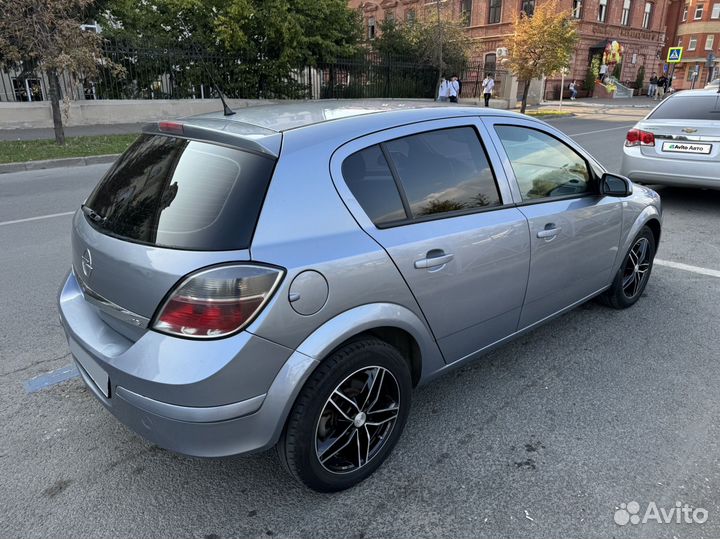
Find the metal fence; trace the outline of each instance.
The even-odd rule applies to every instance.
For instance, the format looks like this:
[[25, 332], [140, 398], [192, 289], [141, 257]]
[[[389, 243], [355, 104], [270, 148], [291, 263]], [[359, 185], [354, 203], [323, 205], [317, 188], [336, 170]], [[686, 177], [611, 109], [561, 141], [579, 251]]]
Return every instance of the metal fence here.
[[[336, 98], [433, 98], [438, 76], [437, 68], [403, 58], [387, 57], [368, 51], [354, 57], [311, 66], [294, 66], [268, 60], [185, 50], [139, 50], [109, 45], [104, 50], [105, 59], [97, 73], [90, 77], [75, 76], [68, 73], [59, 74], [62, 95], [72, 100], [124, 99], [196, 99], [217, 97], [214, 82], [230, 98], [307, 99]], [[47, 78], [36, 66], [27, 63], [0, 71], [0, 101], [40, 101], [49, 99]], [[480, 83], [487, 69], [495, 73], [495, 65], [484, 66], [479, 62], [470, 62], [459, 76], [463, 84], [462, 97], [477, 97], [481, 94]]]

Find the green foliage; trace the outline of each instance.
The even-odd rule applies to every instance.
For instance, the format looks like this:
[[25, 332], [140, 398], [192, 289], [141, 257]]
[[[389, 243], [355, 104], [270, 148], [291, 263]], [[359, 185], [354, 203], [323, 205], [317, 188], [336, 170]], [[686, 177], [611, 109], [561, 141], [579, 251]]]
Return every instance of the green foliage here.
[[578, 38], [575, 24], [569, 11], [561, 10], [557, 0], [550, 0], [537, 6], [532, 16], [527, 16], [523, 11], [514, 20], [514, 32], [509, 41], [509, 49], [510, 53], [509, 64], [514, 74], [521, 82], [525, 83], [521, 111], [525, 111], [530, 80], [555, 73], [569, 66], [572, 53]]
[[373, 41], [372, 46], [383, 58], [397, 58], [431, 66], [436, 70], [449, 76], [461, 74], [467, 64], [472, 47], [465, 34], [463, 20], [455, 16], [449, 6], [443, 5], [438, 11], [432, 6], [420, 12], [412, 24], [387, 21], [380, 25], [380, 35]]
[[645, 72], [645, 70], [644, 66], [640, 66], [640, 67], [637, 72], [635, 81], [635, 85], [638, 90], [638, 94], [639, 96], [641, 91], [644, 86]]
[[71, 157], [84, 157], [122, 153], [136, 139], [138, 135], [111, 135], [109, 136], [71, 137], [65, 138], [65, 145], [59, 146], [52, 140], [6, 141], [0, 141], [0, 163], [20, 162]]
[[596, 80], [599, 78], [600, 60], [599, 56], [594, 56], [592, 59], [587, 71], [584, 83], [585, 88], [591, 95], [594, 90]]
[[622, 69], [622, 65], [621, 63], [617, 63], [614, 68], [613, 71], [612, 75], [616, 80], [620, 80]]
[[[191, 95], [198, 90], [192, 87], [202, 81], [208, 87], [210, 83], [208, 71], [226, 94], [235, 97], [303, 97], [306, 90], [291, 74], [293, 69], [300, 66], [313, 65], [356, 53], [362, 32], [358, 13], [348, 8], [344, 0], [157, 0], [150, 2], [131, 0], [100, 0], [105, 2], [101, 23], [105, 34], [115, 45], [139, 50], [138, 54], [121, 58], [129, 74], [121, 83], [105, 89], [106, 93], [120, 92], [124, 95], [148, 93], [157, 80], [142, 80], [142, 73], [153, 73], [154, 55], [166, 49], [170, 55], [174, 51], [198, 55], [195, 61], [184, 58], [168, 73], [174, 86]], [[217, 55], [209, 61], [203, 59], [209, 54]]]

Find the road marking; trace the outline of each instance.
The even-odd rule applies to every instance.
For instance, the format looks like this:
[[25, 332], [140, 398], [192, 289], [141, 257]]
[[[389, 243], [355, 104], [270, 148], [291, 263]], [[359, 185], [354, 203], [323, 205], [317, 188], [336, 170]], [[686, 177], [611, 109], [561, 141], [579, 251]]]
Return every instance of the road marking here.
[[711, 269], [669, 261], [659, 259], [655, 259], [654, 263], [658, 265], [691, 272], [703, 275], [711, 276], [720, 278], [720, 271], [718, 270]]
[[582, 136], [603, 132], [621, 129], [626, 129], [635, 125], [638, 122], [634, 122], [636, 123], [610, 128], [597, 130], [580, 133], [572, 134], [567, 134], [571, 137]]
[[0, 222], [0, 226], [16, 224], [27, 222], [52, 218], [64, 216], [72, 215], [76, 212], [74, 211], [58, 213], [34, 217], [22, 219]]
[[25, 389], [27, 393], [33, 393], [80, 376], [78, 369], [74, 364], [70, 364], [55, 370], [36, 377], [26, 381], [24, 384]]

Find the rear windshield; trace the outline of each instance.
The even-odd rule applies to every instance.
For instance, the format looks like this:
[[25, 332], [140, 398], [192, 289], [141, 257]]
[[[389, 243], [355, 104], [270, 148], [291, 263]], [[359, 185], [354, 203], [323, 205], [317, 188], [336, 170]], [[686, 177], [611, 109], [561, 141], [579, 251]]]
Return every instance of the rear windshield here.
[[190, 141], [167, 136], [143, 135], [128, 149], [106, 175], [84, 205], [97, 214], [90, 222], [105, 233], [135, 242], [167, 247], [197, 250], [227, 250], [248, 248], [274, 165], [273, 159], [242, 151], [197, 141]]
[[651, 119], [668, 119], [691, 120], [709, 120], [720, 121], [720, 94], [716, 95], [682, 95], [680, 94], [666, 100], [648, 117]]

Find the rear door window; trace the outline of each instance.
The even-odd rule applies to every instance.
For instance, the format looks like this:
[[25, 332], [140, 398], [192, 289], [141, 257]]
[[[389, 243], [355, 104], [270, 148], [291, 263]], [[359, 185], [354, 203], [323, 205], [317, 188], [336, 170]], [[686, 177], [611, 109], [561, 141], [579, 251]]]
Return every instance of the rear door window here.
[[102, 180], [85, 204], [99, 216], [90, 222], [105, 233], [124, 239], [145, 244], [194, 250], [227, 250], [248, 248], [274, 166], [274, 159], [234, 149], [203, 142], [156, 135], [143, 135], [128, 149]]
[[403, 188], [413, 219], [461, 211], [477, 210], [501, 205], [500, 194], [486, 154], [473, 127], [458, 127], [426, 132], [386, 142], [384, 146], [393, 163]]
[[684, 95], [678, 94], [663, 101], [655, 111], [650, 114], [649, 119], [658, 120], [667, 120], [671, 119], [686, 120], [709, 120], [720, 121], [720, 94], [708, 95]]

